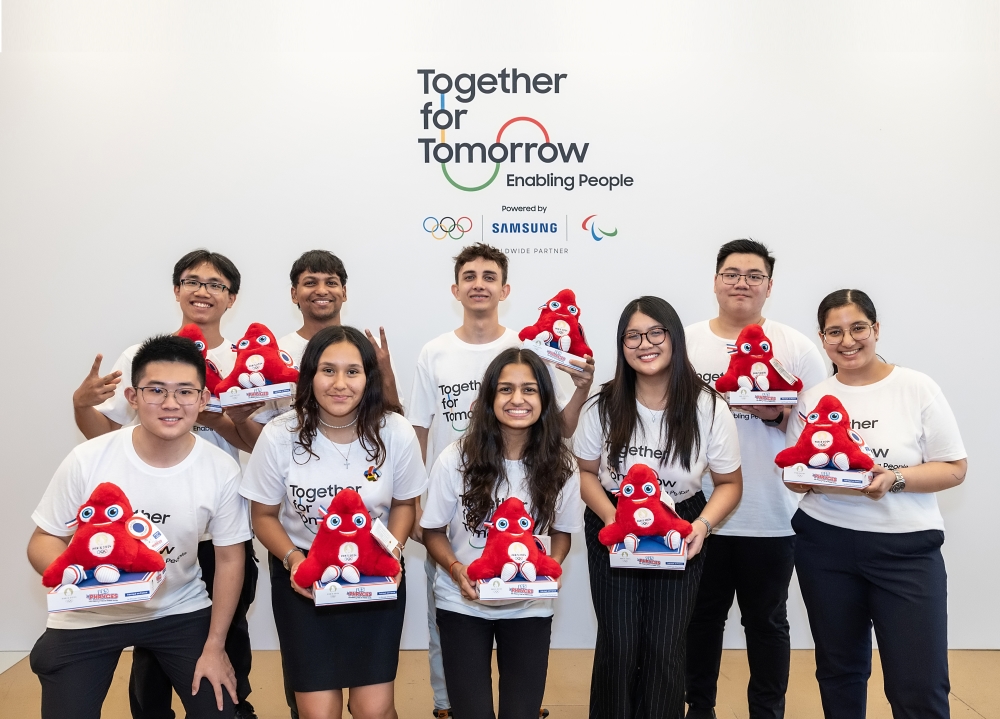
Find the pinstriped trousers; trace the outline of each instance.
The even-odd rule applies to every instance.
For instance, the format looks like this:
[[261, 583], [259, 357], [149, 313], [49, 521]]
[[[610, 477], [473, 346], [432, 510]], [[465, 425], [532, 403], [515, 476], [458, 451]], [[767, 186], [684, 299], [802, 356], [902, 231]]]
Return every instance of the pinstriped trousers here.
[[[584, 516], [592, 597], [598, 625], [591, 689], [589, 719], [683, 719], [685, 690], [686, 634], [693, 611], [703, 568], [706, 547], [682, 571], [610, 568], [608, 549], [599, 543], [597, 536], [604, 523], [588, 508]], [[689, 522], [699, 516], [707, 501], [699, 491], [694, 497], [676, 505], [677, 513]]]

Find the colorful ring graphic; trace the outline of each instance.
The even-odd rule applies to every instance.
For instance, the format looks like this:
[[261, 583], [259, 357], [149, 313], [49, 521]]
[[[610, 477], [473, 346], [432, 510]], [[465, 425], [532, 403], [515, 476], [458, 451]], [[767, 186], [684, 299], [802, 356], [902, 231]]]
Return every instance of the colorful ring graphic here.
[[[468, 232], [473, 228], [473, 221], [467, 216], [461, 216], [457, 220], [449, 216], [444, 216], [440, 220], [432, 216], [428, 216], [424, 220], [422, 224], [423, 229], [430, 234], [435, 240], [443, 240], [446, 236], [454, 240], [460, 240]], [[467, 226], [463, 227], [460, 223], [467, 221]], [[427, 225], [428, 221], [433, 221], [432, 227]]]
[[[464, 186], [456, 182], [449, 174], [446, 163], [441, 163], [442, 170], [445, 177], [451, 185], [460, 190], [471, 192], [482, 190], [490, 185], [497, 177], [500, 171], [501, 163], [497, 162], [492, 176], [483, 184], [473, 187]], [[505, 130], [512, 124], [518, 122], [529, 122], [535, 124], [542, 132], [546, 143], [550, 142], [549, 136], [545, 127], [538, 121], [533, 118], [525, 116], [520, 116], [509, 120], [499, 129], [495, 143], [499, 143]]]
[[[582, 224], [582, 229], [589, 230], [592, 236], [595, 241], [600, 241], [605, 237], [615, 237], [618, 233], [618, 229], [616, 228], [612, 231], [608, 231], [597, 227], [595, 222], [590, 222], [598, 215], [594, 214], [585, 218]], [[601, 236], [598, 236], [597, 232], [601, 232]], [[590, 227], [588, 227], [588, 223], [590, 223]]]

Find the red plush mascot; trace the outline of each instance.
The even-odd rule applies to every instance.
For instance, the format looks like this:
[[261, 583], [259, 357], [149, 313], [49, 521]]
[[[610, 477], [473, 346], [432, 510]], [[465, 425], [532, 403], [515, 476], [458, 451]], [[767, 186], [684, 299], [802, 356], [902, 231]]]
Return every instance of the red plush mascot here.
[[121, 572], [145, 572], [162, 570], [166, 566], [163, 557], [145, 545], [140, 539], [149, 532], [149, 525], [144, 518], [135, 518], [129, 500], [117, 485], [106, 482], [98, 485], [69, 525], [78, 527], [66, 549], [44, 572], [42, 582], [45, 587], [55, 587], [65, 584], [77, 584], [86, 579], [85, 570], [94, 569], [94, 578], [102, 584], [118, 581]]
[[537, 576], [559, 577], [562, 572], [561, 565], [545, 553], [533, 536], [534, 521], [528, 513], [522, 501], [516, 497], [509, 497], [496, 508], [490, 521], [483, 524], [489, 529], [485, 546], [480, 558], [473, 561], [467, 568], [468, 577], [473, 581], [498, 577], [505, 581], [511, 581], [519, 572], [529, 581], [535, 581]]
[[400, 565], [371, 535], [371, 519], [361, 497], [355, 490], [348, 488], [340, 491], [333, 499], [321, 522], [307, 558], [295, 569], [294, 580], [298, 586], [308, 588], [318, 581], [328, 582], [340, 579], [350, 583], [357, 583], [362, 575], [395, 577], [400, 571]]
[[810, 414], [803, 418], [806, 423], [795, 445], [779, 452], [775, 459], [777, 466], [784, 468], [800, 463], [816, 468], [869, 471], [875, 465], [869, 449], [861, 436], [851, 429], [851, 421], [840, 401], [835, 396], [825, 395]]
[[237, 356], [233, 371], [217, 385], [218, 395], [232, 388], [249, 388], [298, 381], [298, 373], [289, 354], [279, 349], [274, 336], [267, 327], [259, 323], [252, 323], [236, 347]]
[[207, 357], [208, 351], [207, 343], [199, 327], [193, 323], [183, 326], [177, 334], [193, 341], [205, 360], [206, 366], [206, 387], [212, 396], [218, 396], [217, 387], [222, 380], [221, 374], [215, 364]]
[[635, 464], [628, 471], [617, 492], [618, 500], [614, 522], [600, 530], [598, 538], [601, 543], [609, 547], [623, 541], [631, 552], [636, 550], [640, 536], [662, 536], [666, 546], [672, 549], [679, 549], [682, 538], [687, 538], [692, 533], [692, 525], [678, 516], [660, 500], [660, 482], [655, 471], [645, 464]]
[[715, 382], [715, 389], [721, 393], [737, 391], [741, 388], [757, 391], [800, 391], [804, 388], [801, 380], [793, 377], [794, 382], [790, 382], [779, 373], [772, 363], [774, 357], [771, 343], [759, 325], [748, 325], [739, 334], [735, 347], [730, 346], [729, 351], [732, 356], [726, 373]]
[[540, 308], [541, 313], [536, 323], [521, 330], [518, 336], [522, 340], [540, 341], [547, 345], [580, 357], [594, 354], [586, 342], [583, 328], [579, 321], [580, 310], [577, 305], [574, 292], [568, 289], [564, 289]]

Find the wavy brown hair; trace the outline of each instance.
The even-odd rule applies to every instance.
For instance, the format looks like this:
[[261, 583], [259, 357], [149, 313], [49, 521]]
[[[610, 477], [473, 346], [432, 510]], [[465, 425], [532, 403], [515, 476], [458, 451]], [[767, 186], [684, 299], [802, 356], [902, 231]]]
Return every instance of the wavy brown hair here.
[[472, 409], [469, 428], [460, 441], [461, 469], [463, 476], [462, 504], [465, 512], [465, 522], [470, 531], [475, 531], [488, 519], [499, 500], [499, 490], [508, 480], [505, 469], [504, 439], [503, 428], [493, 411], [501, 371], [509, 364], [526, 364], [532, 371], [538, 386], [541, 403], [541, 416], [532, 426], [522, 457], [537, 532], [542, 533], [548, 529], [554, 519], [556, 503], [560, 493], [575, 470], [574, 460], [562, 437], [562, 421], [556, 401], [555, 391], [547, 367], [532, 351], [510, 348], [501, 353], [491, 362], [484, 375], [479, 396]]
[[322, 329], [308, 342], [301, 361], [294, 405], [297, 421], [291, 430], [298, 432], [295, 455], [307, 454], [306, 460], [319, 457], [313, 450], [313, 442], [318, 431], [319, 419], [319, 404], [313, 389], [313, 383], [321, 356], [329, 346], [343, 342], [354, 344], [361, 356], [366, 382], [361, 401], [358, 406], [357, 430], [362, 447], [368, 454], [368, 460], [380, 468], [386, 459], [386, 449], [379, 432], [385, 416], [392, 408], [385, 398], [381, 374], [374, 349], [364, 334], [355, 328], [347, 326], [335, 326]]

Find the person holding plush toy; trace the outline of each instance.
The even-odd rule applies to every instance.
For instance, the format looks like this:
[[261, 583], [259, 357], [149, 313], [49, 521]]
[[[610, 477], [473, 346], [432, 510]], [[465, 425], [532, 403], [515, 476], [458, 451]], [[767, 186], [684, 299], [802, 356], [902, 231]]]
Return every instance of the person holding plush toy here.
[[[447, 690], [455, 716], [467, 719], [487, 719], [495, 716], [492, 697], [491, 656], [496, 641], [500, 681], [499, 716], [512, 719], [534, 719], [539, 716], [545, 685], [553, 609], [550, 599], [480, 603], [474, 579], [489, 575], [510, 579], [560, 573], [560, 565], [570, 550], [572, 532], [582, 529], [582, 508], [577, 467], [561, 436], [563, 427], [550, 374], [544, 362], [530, 350], [511, 348], [502, 351], [487, 367], [465, 436], [444, 448], [433, 467], [421, 523], [425, 548], [437, 563], [434, 592]], [[534, 544], [532, 531], [551, 535], [551, 556], [542, 555]]]
[[[581, 472], [582, 496], [587, 505], [585, 524], [591, 587], [598, 628], [590, 697], [590, 717], [665, 717], [679, 719], [683, 716], [685, 638], [704, 564], [702, 550], [707, 534], [739, 504], [742, 488], [740, 452], [734, 419], [725, 402], [698, 376], [688, 359], [684, 328], [673, 308], [661, 298], [644, 296], [630, 302], [621, 314], [617, 331], [618, 343], [616, 373], [586, 405], [573, 444]], [[664, 490], [674, 499], [676, 514], [694, 526], [688, 537], [688, 563], [683, 571], [611, 568], [608, 548], [600, 541], [600, 531], [616, 523], [616, 492], [637, 463], [651, 466], [659, 480], [653, 496]], [[707, 504], [702, 489], [702, 474], [709, 473], [715, 489]]]
[[[400, 543], [396, 558], [401, 562], [402, 546], [413, 527], [416, 499], [428, 484], [414, 428], [388, 403], [375, 350], [365, 335], [353, 327], [333, 326], [318, 331], [307, 345], [301, 361], [293, 412], [283, 414], [266, 425], [247, 466], [240, 492], [251, 501], [251, 517], [256, 536], [269, 551], [272, 605], [286, 679], [294, 693], [298, 715], [304, 719], [328, 719], [341, 716], [344, 688], [350, 689], [351, 715], [357, 718], [394, 716], [394, 686], [406, 599], [402, 570], [397, 574], [398, 596], [397, 600], [316, 608], [310, 583], [304, 586], [296, 582], [297, 572], [305, 562], [322, 521], [331, 533], [343, 523], [347, 497], [341, 498], [342, 489], [360, 495], [362, 518], [356, 505], [348, 519], [367, 530], [375, 519], [381, 520]], [[354, 576], [346, 571], [342, 577], [349, 581]]]
[[[796, 534], [795, 565], [815, 644], [816, 672], [826, 719], [861, 719], [866, 716], [867, 685], [872, 667], [872, 627], [878, 640], [886, 694], [894, 717], [949, 718], [948, 642], [947, 637], [947, 578], [940, 548], [944, 539], [944, 523], [935, 494], [962, 483], [967, 471], [967, 456], [955, 418], [939, 386], [923, 373], [884, 362], [875, 352], [881, 328], [872, 299], [859, 289], [845, 289], [831, 293], [819, 304], [818, 320], [823, 347], [836, 369], [835, 375], [800, 394], [798, 412], [789, 420], [788, 445], [795, 448], [799, 436], [826, 423], [833, 442], [847, 448], [840, 464], [863, 468], [875, 459], [873, 481], [862, 490], [789, 484], [789, 488], [804, 494], [791, 523]], [[872, 452], [849, 457], [861, 436]], [[803, 459], [808, 454], [785, 451], [783, 461]]]

